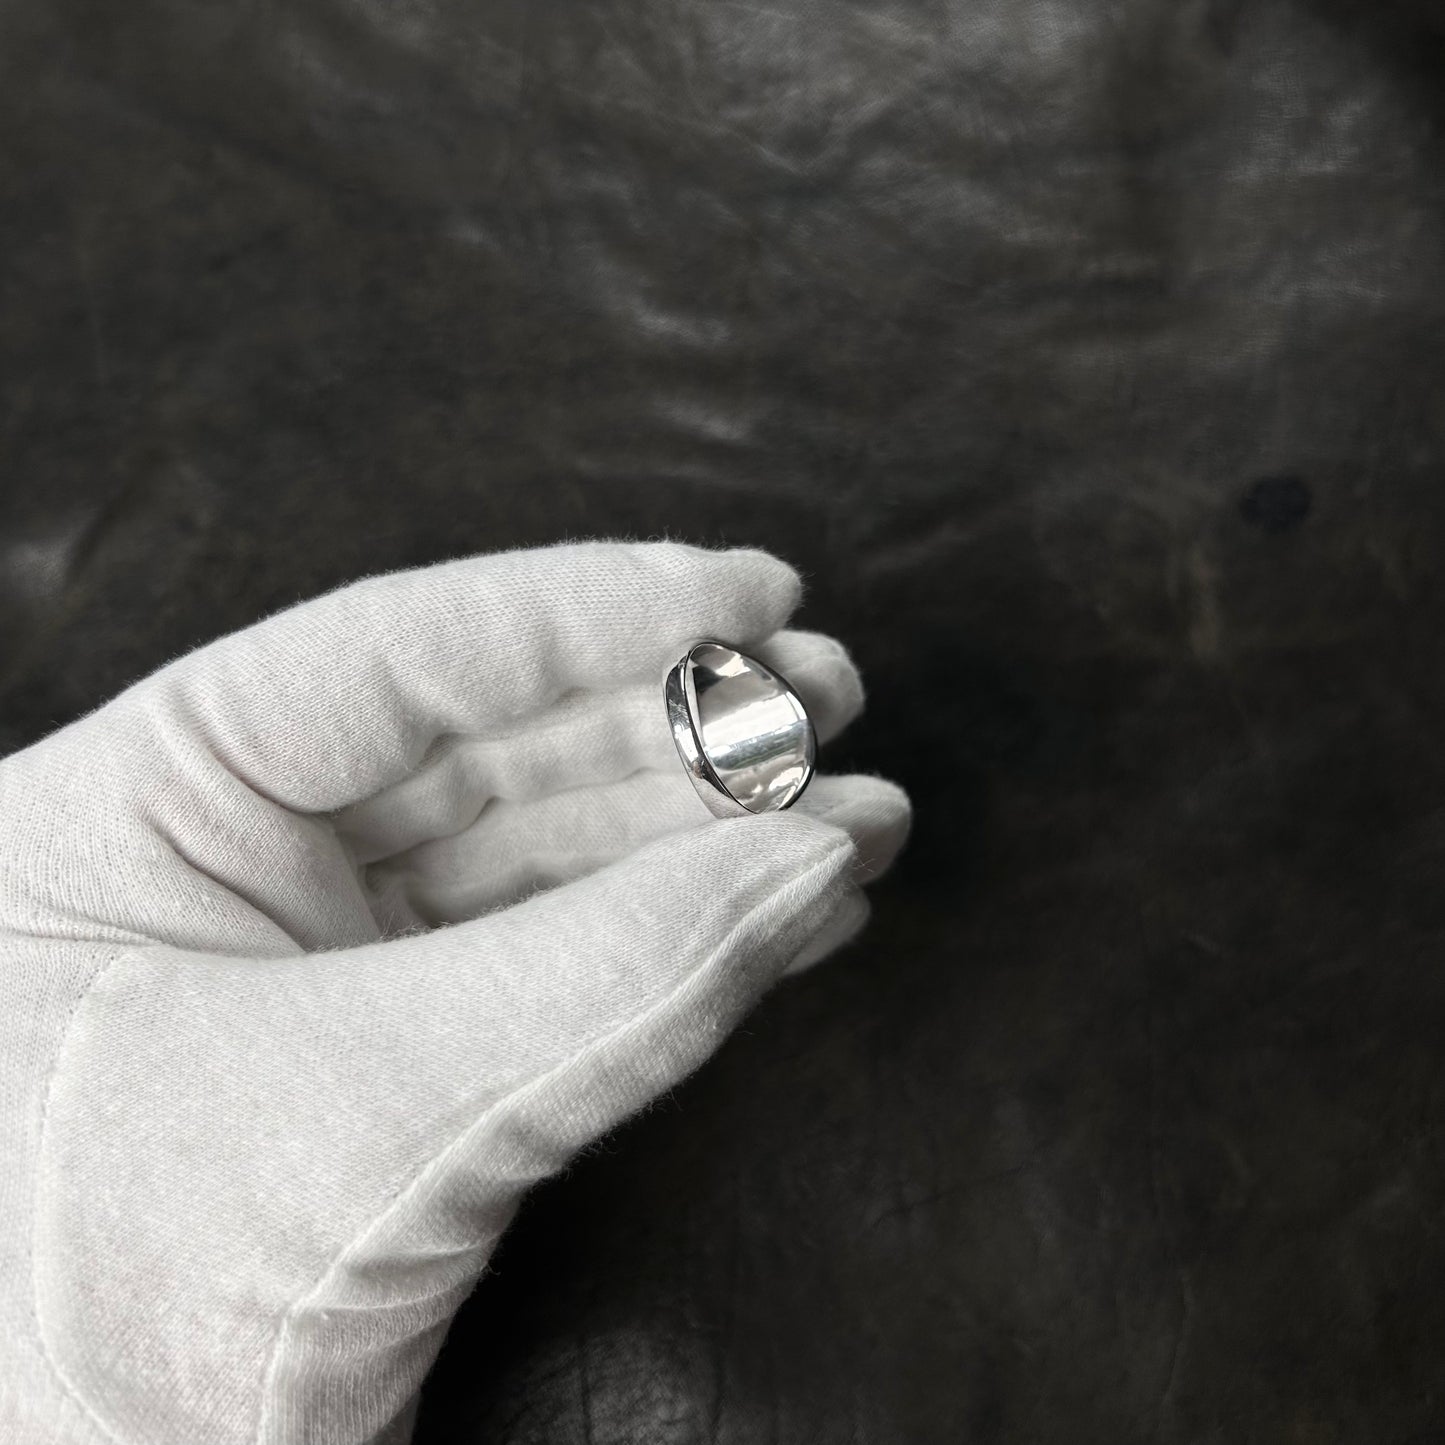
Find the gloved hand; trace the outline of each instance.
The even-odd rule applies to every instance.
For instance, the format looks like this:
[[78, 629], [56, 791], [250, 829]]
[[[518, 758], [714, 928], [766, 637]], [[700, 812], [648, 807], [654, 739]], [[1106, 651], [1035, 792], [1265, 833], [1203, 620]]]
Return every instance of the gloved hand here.
[[721, 636], [776, 664], [797, 686], [825, 737], [861, 706], [858, 676], [836, 642], [782, 628], [799, 595], [796, 574], [767, 554], [655, 544], [594, 543], [494, 555], [362, 581], [181, 658], [100, 709], [0, 766], [0, 1441], [145, 1445], [309, 1445], [406, 1437], [415, 1393], [445, 1330], [528, 1187], [696, 1067], [782, 972], [818, 958], [862, 925], [860, 883], [890, 861], [908, 826], [905, 796], [877, 778], [820, 778], [793, 811], [726, 821], [710, 819], [676, 760], [661, 701], [661, 673], [696, 635]]

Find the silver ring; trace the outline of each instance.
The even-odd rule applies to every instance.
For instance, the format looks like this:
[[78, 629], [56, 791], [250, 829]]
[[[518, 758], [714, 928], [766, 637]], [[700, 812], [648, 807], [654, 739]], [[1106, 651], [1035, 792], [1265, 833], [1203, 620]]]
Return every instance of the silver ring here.
[[732, 817], [778, 811], [791, 806], [806, 789], [815, 768], [816, 738], [812, 722], [799, 696], [778, 671], [721, 642], [707, 639], [695, 642], [667, 674], [664, 690], [668, 719], [678, 753], [702, 801], [716, 817]]

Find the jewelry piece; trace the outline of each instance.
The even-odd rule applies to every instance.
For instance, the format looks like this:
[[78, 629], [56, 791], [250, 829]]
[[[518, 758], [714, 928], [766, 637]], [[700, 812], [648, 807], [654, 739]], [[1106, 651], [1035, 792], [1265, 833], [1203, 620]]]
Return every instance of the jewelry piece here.
[[770, 667], [719, 641], [699, 640], [668, 672], [664, 688], [668, 719], [680, 757], [702, 801], [716, 817], [731, 817], [779, 811], [794, 804], [813, 776], [816, 751], [815, 730], [803, 704], [786, 679]]

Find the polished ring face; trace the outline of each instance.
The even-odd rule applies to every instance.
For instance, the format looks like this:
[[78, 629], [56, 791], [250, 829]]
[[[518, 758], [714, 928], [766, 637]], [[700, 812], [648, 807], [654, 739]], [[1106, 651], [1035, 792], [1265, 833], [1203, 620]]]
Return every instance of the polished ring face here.
[[669, 722], [680, 756], [702, 800], [715, 815], [724, 817], [780, 811], [792, 805], [808, 785], [815, 766], [816, 740], [811, 720], [794, 690], [776, 670], [716, 640], [697, 641], [667, 675], [665, 693]]

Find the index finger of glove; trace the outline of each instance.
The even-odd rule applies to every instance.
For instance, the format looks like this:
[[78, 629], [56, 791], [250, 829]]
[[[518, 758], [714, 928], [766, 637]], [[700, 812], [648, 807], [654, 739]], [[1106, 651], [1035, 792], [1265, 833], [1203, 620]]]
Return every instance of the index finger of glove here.
[[280, 805], [300, 812], [328, 812], [358, 801], [409, 772], [437, 738], [524, 717], [572, 690], [660, 676], [691, 639], [712, 635], [744, 646], [766, 638], [785, 623], [797, 603], [801, 586], [792, 567], [757, 550], [711, 551], [681, 544], [601, 541], [492, 554], [367, 579], [286, 611], [180, 659], [140, 687], [231, 773]]

